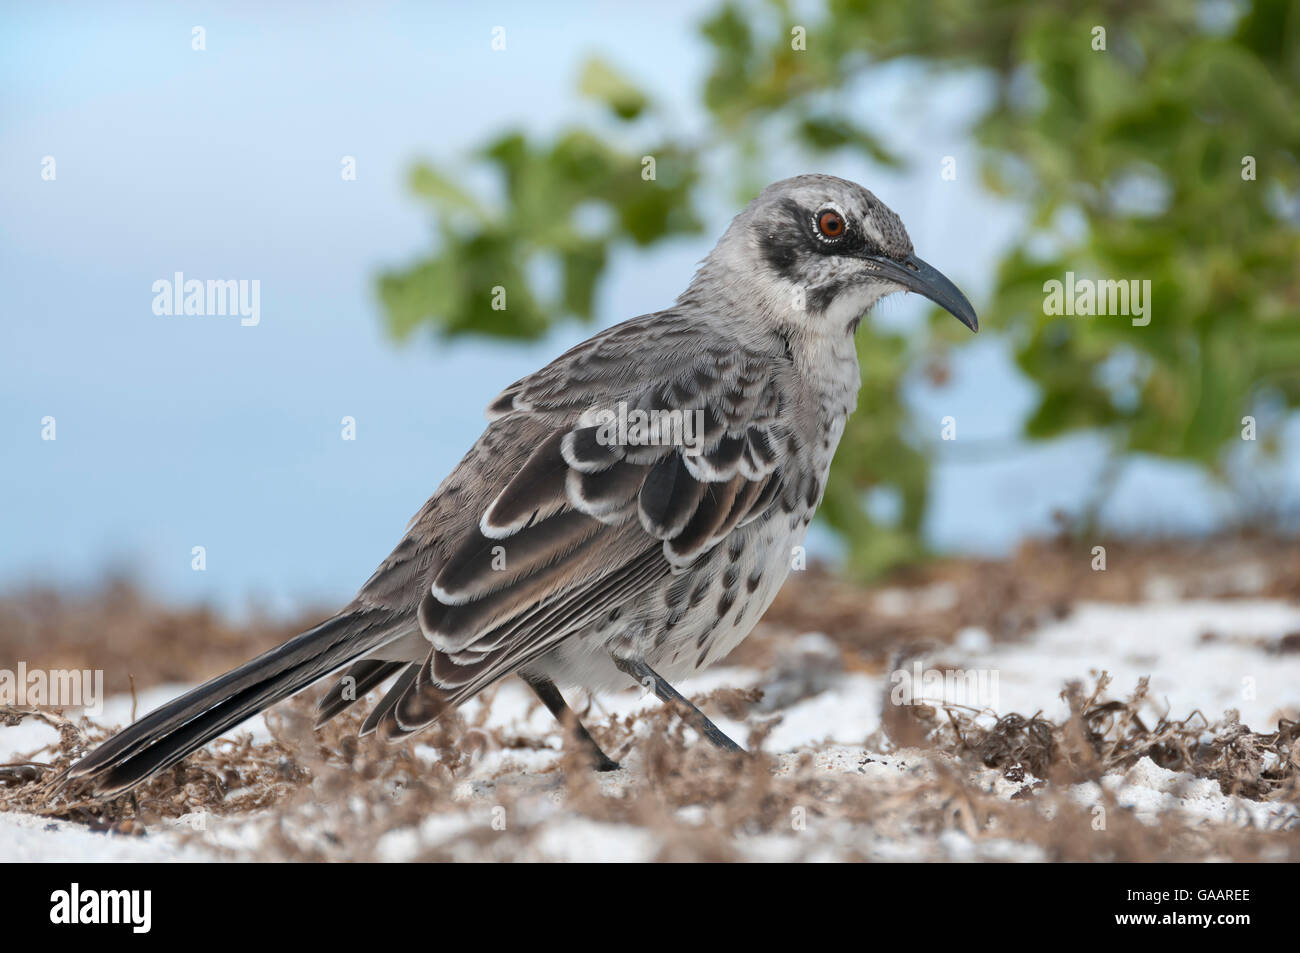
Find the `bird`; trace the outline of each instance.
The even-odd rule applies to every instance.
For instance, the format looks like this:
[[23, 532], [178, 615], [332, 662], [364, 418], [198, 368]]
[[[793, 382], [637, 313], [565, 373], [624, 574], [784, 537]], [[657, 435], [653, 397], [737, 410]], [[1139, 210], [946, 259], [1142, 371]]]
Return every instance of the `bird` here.
[[409, 736], [504, 677], [519, 675], [599, 771], [617, 768], [567, 705], [562, 688], [595, 693], [641, 686], [653, 692], [703, 738], [725, 752], [743, 751], [671, 684], [723, 658], [748, 635], [782, 586], [825, 490], [829, 469], [861, 385], [854, 332], [877, 301], [893, 292], [918, 292], [978, 332], [976, 311], [953, 282], [917, 256], [900, 218], [862, 185], [831, 175], [805, 174], [772, 183], [736, 215], [673, 306], [608, 327], [502, 391], [488, 406], [485, 432], [412, 519], [403, 538], [342, 611], [288, 641], [168, 702], [112, 736], [68, 768], [62, 779], [101, 799], [123, 794], [268, 707], [331, 676], [338, 677], [317, 706], [317, 727], [392, 679], [359, 731], [395, 741]]

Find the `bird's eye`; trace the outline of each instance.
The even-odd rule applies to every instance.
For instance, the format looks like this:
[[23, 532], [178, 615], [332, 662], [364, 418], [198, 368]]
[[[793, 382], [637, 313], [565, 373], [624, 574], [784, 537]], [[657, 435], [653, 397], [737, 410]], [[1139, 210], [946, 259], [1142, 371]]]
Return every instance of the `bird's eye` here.
[[829, 239], [837, 239], [843, 236], [846, 226], [844, 219], [838, 212], [832, 209], [824, 209], [817, 216], [816, 222], [818, 231], [822, 237]]

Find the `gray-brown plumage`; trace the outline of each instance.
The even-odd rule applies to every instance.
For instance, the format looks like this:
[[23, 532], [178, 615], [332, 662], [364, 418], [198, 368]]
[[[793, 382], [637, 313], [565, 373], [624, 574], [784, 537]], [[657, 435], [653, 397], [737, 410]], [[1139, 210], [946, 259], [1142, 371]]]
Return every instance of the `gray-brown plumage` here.
[[[571, 718], [555, 685], [598, 691], [641, 681], [681, 708], [699, 732], [724, 748], [735, 745], [674, 691], [669, 683], [725, 656], [751, 630], [778, 590], [824, 491], [830, 462], [858, 394], [859, 372], [853, 334], [863, 314], [884, 294], [911, 289], [930, 297], [975, 330], [975, 312], [954, 285], [915, 256], [902, 223], [867, 190], [841, 179], [811, 174], [774, 183], [738, 215], [673, 308], [610, 327], [509, 388], [490, 404], [488, 429], [412, 521], [406, 535], [347, 607], [331, 620], [150, 713], [75, 764], [68, 773], [103, 796], [125, 791], [248, 717], [336, 671], [345, 674], [319, 704], [322, 722], [394, 675], [396, 680], [362, 727], [394, 739], [412, 733], [506, 675], [519, 673], [558, 717]], [[617, 433], [608, 417], [637, 411], [686, 413], [699, 431]], [[600, 768], [614, 766], [575, 723]]]

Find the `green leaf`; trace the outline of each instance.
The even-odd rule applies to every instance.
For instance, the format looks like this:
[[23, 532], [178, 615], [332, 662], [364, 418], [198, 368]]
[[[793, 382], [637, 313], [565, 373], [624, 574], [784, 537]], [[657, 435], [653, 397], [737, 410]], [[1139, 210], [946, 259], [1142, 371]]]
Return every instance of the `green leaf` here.
[[587, 60], [582, 69], [579, 81], [579, 89], [582, 94], [601, 101], [619, 118], [626, 121], [634, 120], [643, 113], [649, 103], [648, 97], [603, 59], [593, 57]]

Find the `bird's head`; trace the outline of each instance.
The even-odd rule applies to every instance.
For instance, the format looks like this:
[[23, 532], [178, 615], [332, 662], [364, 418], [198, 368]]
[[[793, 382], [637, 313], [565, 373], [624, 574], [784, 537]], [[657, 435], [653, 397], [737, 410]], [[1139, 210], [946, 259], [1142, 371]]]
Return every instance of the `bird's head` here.
[[899, 291], [914, 291], [940, 305], [973, 331], [979, 330], [975, 311], [963, 293], [944, 275], [914, 254], [912, 243], [900, 219], [873, 194], [854, 182], [826, 175], [804, 175], [772, 183], [737, 216], [701, 270], [700, 278], [717, 288], [756, 295], [756, 305], [771, 319], [812, 333], [854, 332], [862, 316], [883, 296]]

